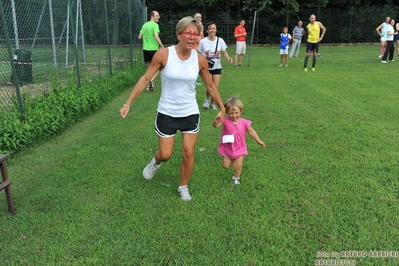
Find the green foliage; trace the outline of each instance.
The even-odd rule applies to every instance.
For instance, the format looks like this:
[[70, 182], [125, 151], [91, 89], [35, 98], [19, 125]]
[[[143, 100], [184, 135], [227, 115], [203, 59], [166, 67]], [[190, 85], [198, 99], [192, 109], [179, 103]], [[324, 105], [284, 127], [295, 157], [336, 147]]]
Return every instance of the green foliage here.
[[78, 88], [71, 78], [68, 88], [60, 88], [57, 79], [57, 74], [53, 75], [52, 90], [44, 95], [34, 98], [26, 97], [24, 103], [25, 119], [21, 119], [21, 115], [18, 110], [6, 111], [0, 111], [0, 153], [13, 153], [31, 144], [38, 143], [58, 133], [74, 123], [95, 112], [135, 82], [143, 72], [143, 68], [139, 67], [115, 73], [112, 77], [104, 77], [104, 78], [85, 83], [82, 87]]
[[[358, 8], [352, 8], [351, 10], [347, 10], [347, 12], [342, 12], [341, 17], [345, 19], [339, 20], [336, 24], [329, 23], [328, 32], [331, 30], [335, 32], [339, 32], [335, 39], [345, 43], [348, 42], [354, 42], [357, 40], [361, 40], [364, 42], [374, 42], [379, 40], [379, 36], [375, 32], [375, 28], [381, 24], [384, 20], [386, 16], [390, 16], [389, 13], [393, 16], [399, 12], [399, 7], [391, 4], [382, 6], [373, 6]], [[353, 27], [347, 27], [347, 21], [353, 21]], [[387, 14], [383, 15], [376, 17], [376, 14]]]

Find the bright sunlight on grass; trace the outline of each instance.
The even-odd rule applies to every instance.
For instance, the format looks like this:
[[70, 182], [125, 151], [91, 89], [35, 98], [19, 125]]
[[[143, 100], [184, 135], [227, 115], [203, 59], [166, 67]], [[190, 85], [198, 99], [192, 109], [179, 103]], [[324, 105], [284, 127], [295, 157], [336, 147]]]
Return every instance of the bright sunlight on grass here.
[[[143, 168], [150, 160], [158, 146], [153, 124], [161, 84], [158, 77], [154, 93], [144, 91], [133, 105], [127, 119], [120, 119], [118, 111], [130, 92], [130, 88], [103, 109], [37, 148], [10, 158], [7, 163], [16, 210], [15, 217], [8, 214], [4, 195], [0, 210], [1, 228], [0, 257], [3, 265], [312, 265], [332, 260], [361, 265], [398, 265], [399, 213], [398, 182], [399, 112], [399, 97], [397, 81], [399, 61], [382, 65], [377, 57], [379, 46], [359, 46], [347, 47], [322, 45], [322, 57], [317, 59], [316, 72], [303, 72], [304, 46], [298, 58], [291, 58], [288, 67], [280, 67], [278, 46], [248, 49], [244, 66], [238, 69], [224, 61], [220, 91], [224, 101], [233, 96], [239, 97], [245, 105], [243, 117], [253, 121], [252, 126], [267, 145], [264, 150], [248, 135], [249, 156], [245, 157], [240, 187], [231, 183], [232, 170], [223, 169], [216, 151], [221, 129], [211, 127], [216, 111], [201, 109], [201, 128], [195, 154], [196, 164], [189, 186], [193, 201], [183, 203], [178, 194], [181, 136], [177, 135], [174, 156], [158, 170], [150, 182], [141, 177]], [[201, 107], [205, 94], [205, 88], [199, 85], [197, 98]], [[394, 251], [383, 257], [370, 251]], [[234, 47], [229, 47], [229, 54], [234, 55]]]

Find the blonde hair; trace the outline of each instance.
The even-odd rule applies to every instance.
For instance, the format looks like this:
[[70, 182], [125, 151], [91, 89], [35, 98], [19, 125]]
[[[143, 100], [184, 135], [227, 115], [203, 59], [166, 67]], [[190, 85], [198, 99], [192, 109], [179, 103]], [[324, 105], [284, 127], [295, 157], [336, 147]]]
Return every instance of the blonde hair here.
[[183, 31], [191, 25], [195, 25], [197, 28], [198, 32], [202, 32], [203, 30], [203, 28], [202, 23], [196, 20], [191, 16], [186, 16], [179, 21], [176, 26], [176, 33], [180, 34]]
[[231, 108], [238, 108], [242, 113], [243, 111], [244, 106], [240, 99], [236, 98], [237, 97], [233, 97], [229, 99], [224, 103], [224, 105], [227, 113]]

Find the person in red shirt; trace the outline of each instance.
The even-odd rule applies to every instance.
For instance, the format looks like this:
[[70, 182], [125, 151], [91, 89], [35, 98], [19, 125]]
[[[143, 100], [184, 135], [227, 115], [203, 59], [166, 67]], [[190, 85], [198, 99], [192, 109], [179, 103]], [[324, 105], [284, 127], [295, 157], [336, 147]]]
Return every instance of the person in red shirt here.
[[246, 42], [247, 33], [245, 27], [244, 28], [245, 23], [245, 19], [241, 19], [238, 26], [235, 28], [234, 33], [236, 40], [236, 46], [235, 63], [235, 67], [239, 67], [242, 66], [242, 62], [244, 57], [244, 55], [246, 52]]

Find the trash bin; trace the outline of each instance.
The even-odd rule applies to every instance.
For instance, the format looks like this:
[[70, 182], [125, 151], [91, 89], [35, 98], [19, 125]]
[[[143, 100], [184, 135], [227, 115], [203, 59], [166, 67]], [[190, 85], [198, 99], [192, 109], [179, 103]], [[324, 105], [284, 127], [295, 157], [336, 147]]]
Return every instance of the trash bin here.
[[[32, 68], [31, 51], [23, 50], [19, 49], [15, 51], [14, 56], [14, 64], [16, 72], [16, 73], [19, 83], [33, 83]], [[14, 82], [14, 79], [12, 74], [10, 82]]]

